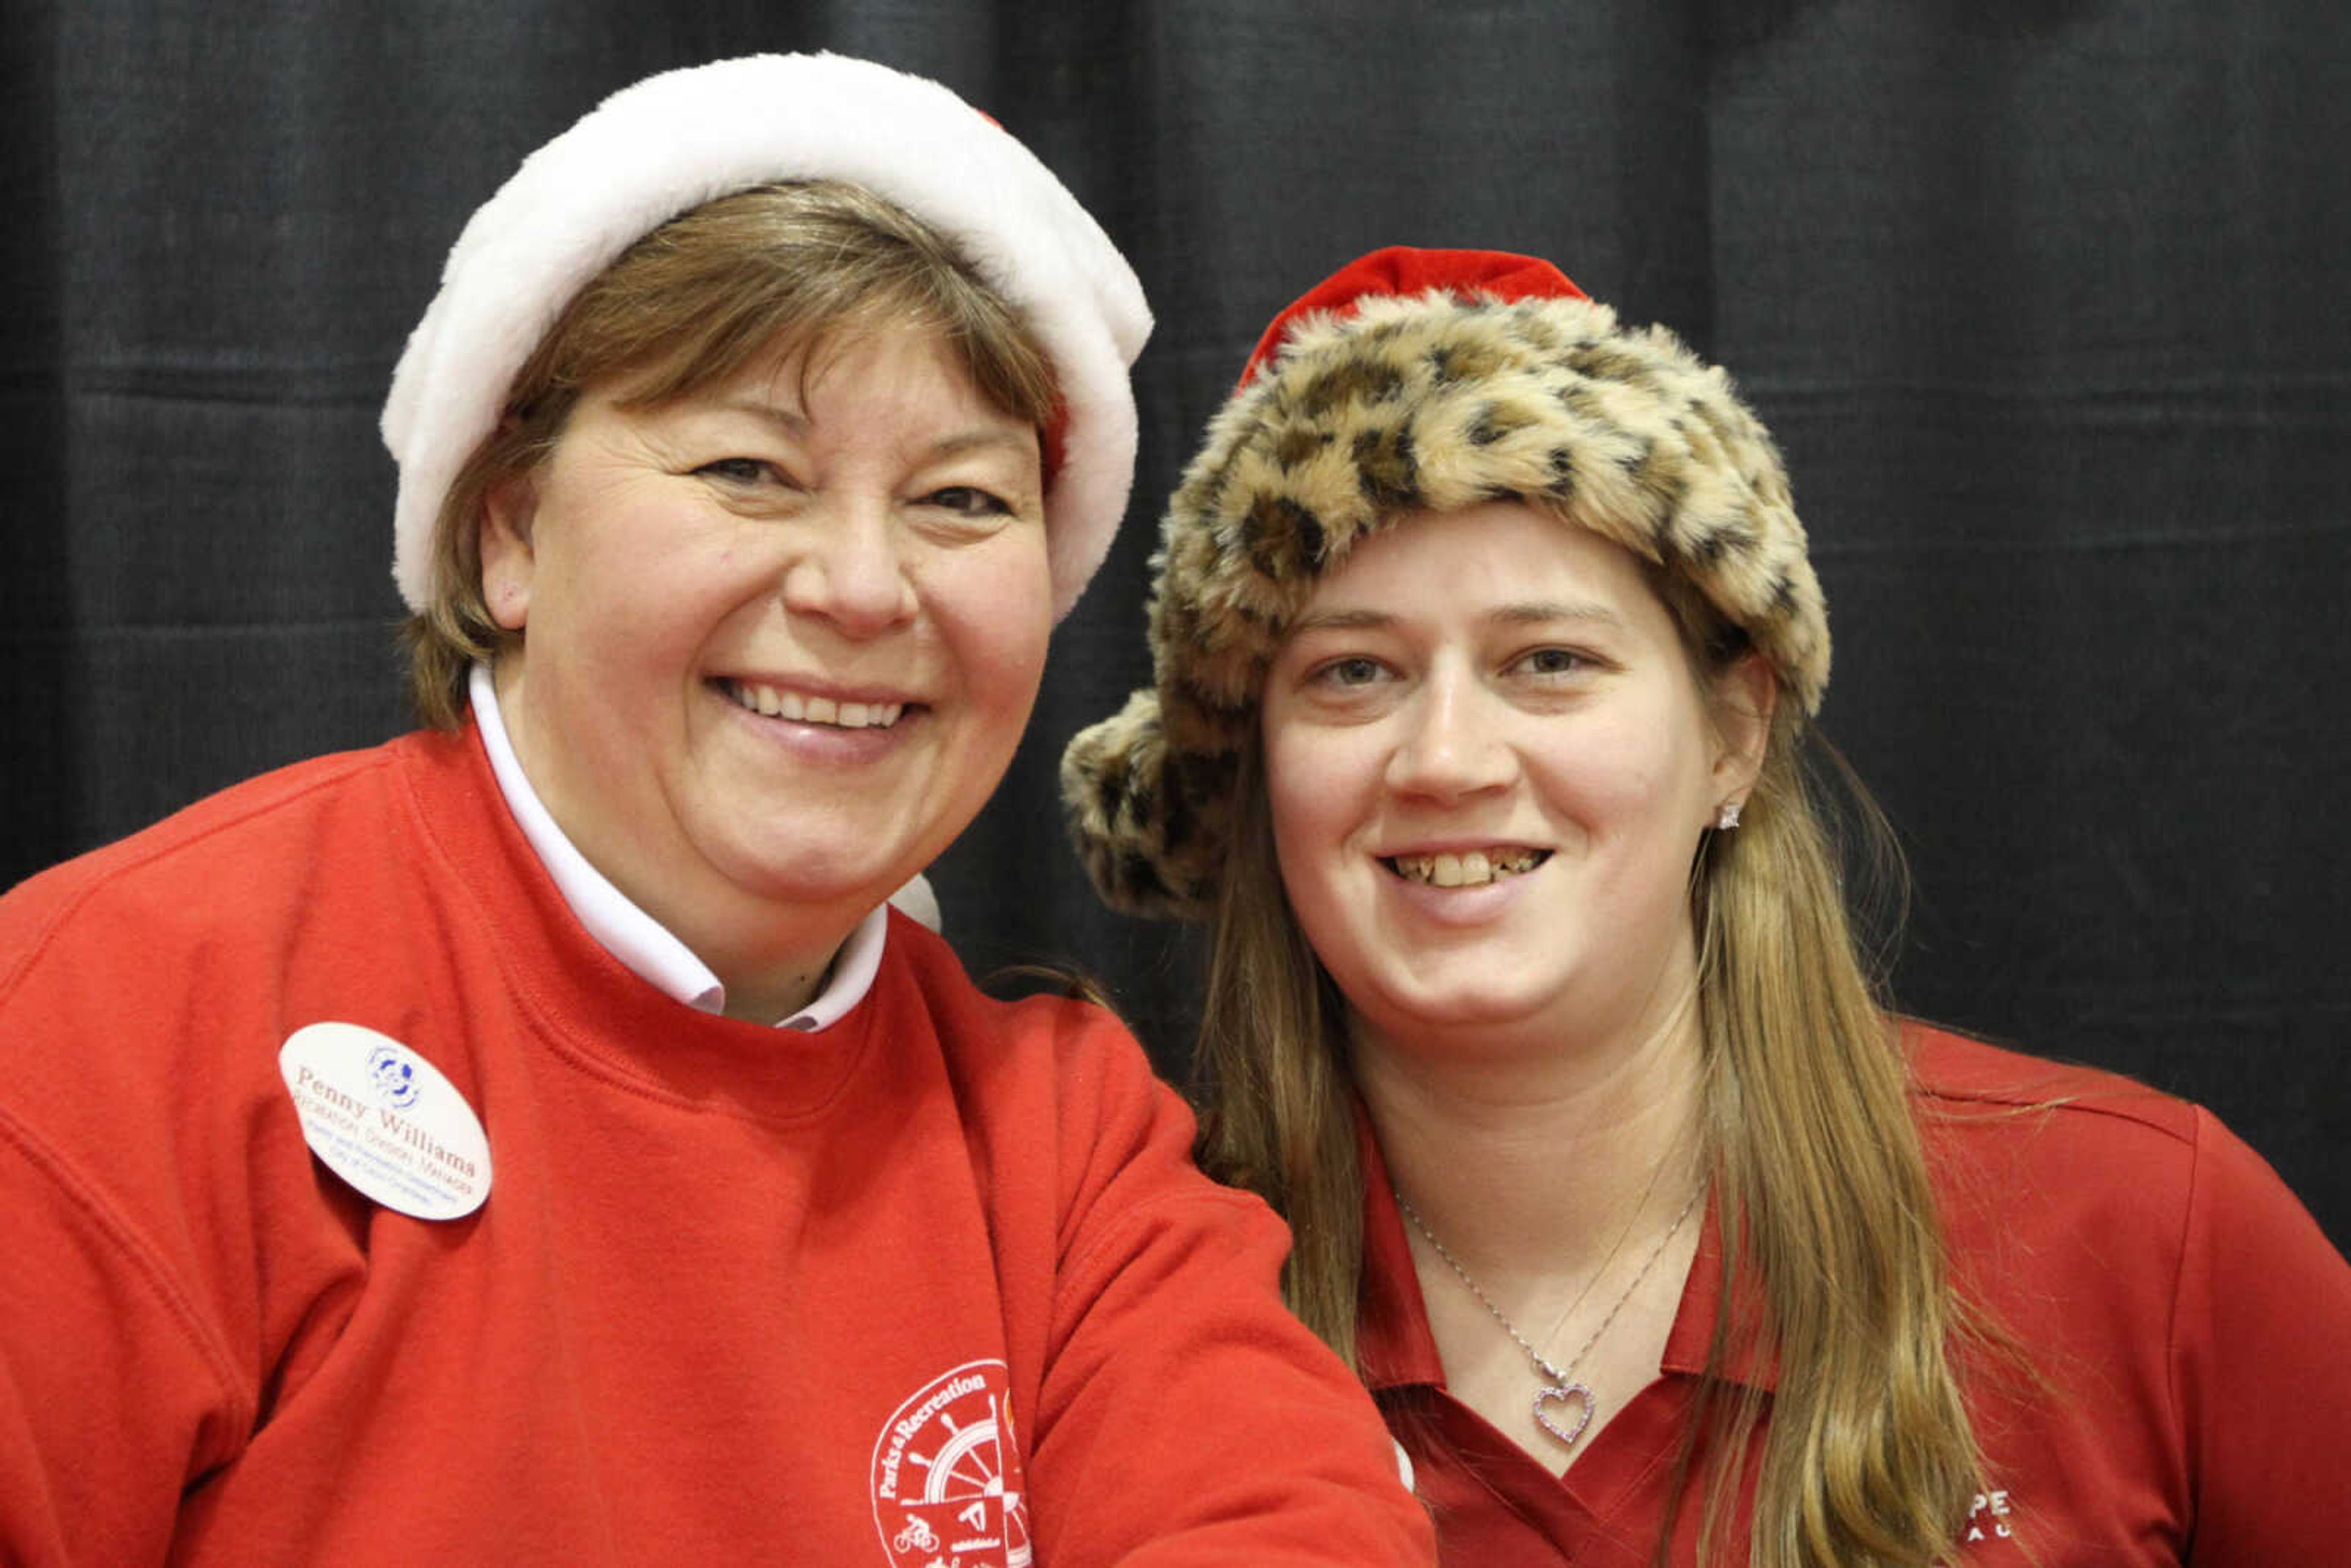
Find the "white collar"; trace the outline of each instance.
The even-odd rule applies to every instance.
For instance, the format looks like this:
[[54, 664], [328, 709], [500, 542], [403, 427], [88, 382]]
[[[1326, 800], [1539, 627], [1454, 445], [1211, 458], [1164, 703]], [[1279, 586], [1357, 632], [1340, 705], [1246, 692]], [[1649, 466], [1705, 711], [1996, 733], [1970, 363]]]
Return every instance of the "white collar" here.
[[[726, 990], [717, 977], [684, 943], [622, 893], [579, 852], [547, 810], [515, 755], [500, 713], [488, 664], [476, 662], [470, 672], [469, 691], [473, 711], [501, 792], [521, 830], [575, 915], [591, 936], [625, 967], [673, 998], [706, 1013], [723, 1013]], [[874, 909], [855, 926], [834, 957], [828, 981], [816, 998], [777, 1027], [812, 1031], [831, 1026], [864, 998], [872, 984], [886, 940], [887, 904]]]

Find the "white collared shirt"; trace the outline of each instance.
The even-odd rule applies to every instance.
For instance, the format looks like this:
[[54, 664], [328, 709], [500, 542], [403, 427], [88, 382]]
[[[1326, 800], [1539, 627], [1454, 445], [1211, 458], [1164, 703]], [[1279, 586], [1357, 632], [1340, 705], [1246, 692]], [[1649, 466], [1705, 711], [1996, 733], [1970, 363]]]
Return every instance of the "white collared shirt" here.
[[[683, 941], [627, 897], [581, 854], [551, 817], [521, 768], [506, 732], [488, 664], [476, 663], [469, 674], [469, 691], [473, 711], [502, 794], [517, 823], [571, 910], [592, 937], [625, 967], [674, 999], [708, 1013], [723, 1013], [726, 998], [723, 983]], [[826, 985], [809, 1004], [777, 1026], [802, 1030], [823, 1030], [837, 1021], [866, 996], [877, 971], [887, 935], [887, 904], [872, 911], [853, 928], [835, 956]]]

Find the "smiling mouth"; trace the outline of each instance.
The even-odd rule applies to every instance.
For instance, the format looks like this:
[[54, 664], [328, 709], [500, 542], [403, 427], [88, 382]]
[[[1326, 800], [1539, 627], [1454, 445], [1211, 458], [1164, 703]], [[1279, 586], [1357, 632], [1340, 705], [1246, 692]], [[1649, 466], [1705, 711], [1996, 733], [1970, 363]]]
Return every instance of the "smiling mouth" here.
[[792, 690], [723, 678], [715, 684], [727, 698], [747, 710], [765, 716], [848, 729], [886, 728], [897, 724], [907, 705], [898, 703], [837, 702], [829, 698], [806, 696]]
[[1500, 848], [1458, 853], [1381, 857], [1383, 864], [1404, 880], [1445, 888], [1479, 886], [1531, 871], [1549, 858], [1551, 852], [1524, 848]]

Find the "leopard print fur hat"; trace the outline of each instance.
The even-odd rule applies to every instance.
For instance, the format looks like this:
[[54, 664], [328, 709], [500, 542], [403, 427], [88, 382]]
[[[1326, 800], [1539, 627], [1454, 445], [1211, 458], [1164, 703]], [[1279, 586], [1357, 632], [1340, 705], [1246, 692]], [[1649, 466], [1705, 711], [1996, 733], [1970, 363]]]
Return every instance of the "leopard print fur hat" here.
[[1066, 747], [1060, 776], [1071, 831], [1094, 885], [1110, 904], [1134, 914], [1204, 917], [1212, 910], [1226, 849], [1240, 751], [1250, 735], [1268, 664], [1318, 583], [1363, 538], [1405, 514], [1515, 497], [1614, 542], [1697, 587], [1775, 666], [1784, 696], [1813, 713], [1826, 687], [1830, 650], [1825, 608], [1777, 448], [1719, 368], [1702, 361], [1665, 329], [1628, 329], [1546, 261], [1499, 253], [1389, 247], [1353, 262], [1275, 318], [1164, 516], [1148, 619], [1155, 682]]

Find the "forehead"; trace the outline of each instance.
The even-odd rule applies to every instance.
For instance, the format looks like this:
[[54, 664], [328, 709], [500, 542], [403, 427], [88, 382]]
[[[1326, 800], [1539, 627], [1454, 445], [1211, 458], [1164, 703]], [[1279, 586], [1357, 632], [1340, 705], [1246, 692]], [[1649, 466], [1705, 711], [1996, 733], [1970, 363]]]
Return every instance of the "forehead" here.
[[977, 397], [977, 386], [944, 329], [919, 320], [884, 318], [838, 322], [817, 328], [789, 326], [747, 344], [617, 372], [591, 389], [622, 409], [656, 408], [677, 403], [722, 402], [747, 395], [793, 406], [803, 406], [812, 387], [848, 366], [852, 371], [878, 360], [888, 361], [898, 373], [946, 383], [958, 392]]
[[1457, 510], [1408, 512], [1355, 542], [1345, 559], [1322, 576], [1305, 602], [1296, 625], [1357, 610], [1395, 611], [1550, 606], [1569, 613], [1604, 613], [1661, 623], [1668, 617], [1642, 562], [1624, 547], [1519, 500], [1499, 500]]
[[945, 439], [957, 445], [1004, 444], [1034, 453], [1038, 444], [1034, 426], [984, 394], [945, 334], [922, 325], [890, 325], [810, 341], [786, 336], [774, 339], [751, 354], [727, 376], [709, 378], [657, 398], [634, 386], [620, 386], [597, 398], [624, 419], [663, 422], [679, 416], [742, 415], [797, 435], [829, 421], [859, 423], [868, 436], [895, 435], [923, 446]]

